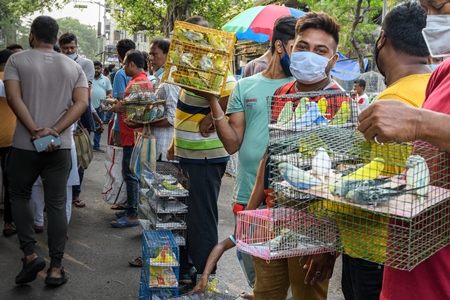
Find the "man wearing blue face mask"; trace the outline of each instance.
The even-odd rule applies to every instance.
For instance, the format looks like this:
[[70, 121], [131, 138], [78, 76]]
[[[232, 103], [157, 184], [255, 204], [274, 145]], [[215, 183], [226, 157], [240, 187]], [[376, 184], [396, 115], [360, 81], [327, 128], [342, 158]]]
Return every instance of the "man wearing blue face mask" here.
[[[409, 106], [399, 101], [379, 101], [373, 104], [359, 116], [360, 124], [358, 128], [368, 140], [375, 139], [380, 143], [391, 142], [408, 142], [416, 140], [423, 140], [438, 148], [444, 150], [442, 157], [433, 161], [429, 167], [441, 172], [444, 176], [448, 174], [448, 170], [440, 170], [443, 166], [447, 166], [450, 149], [450, 106], [448, 102], [450, 95], [450, 60], [444, 60], [432, 74], [428, 83], [425, 96], [425, 100], [421, 108]], [[448, 274], [450, 267], [450, 247], [445, 239], [437, 240], [434, 236], [430, 236], [430, 242], [427, 246], [427, 257], [430, 253], [434, 253], [410, 271], [397, 270], [385, 265], [381, 296], [382, 300], [448, 299], [450, 294], [450, 278]], [[445, 45], [449, 46], [450, 24], [450, 0], [439, 1], [433, 0], [421, 0], [420, 4], [428, 13], [426, 28], [423, 32], [430, 54], [435, 56], [448, 55]], [[442, 215], [441, 221], [446, 224], [448, 220], [448, 208], [444, 206], [441, 213], [435, 211], [438, 207], [432, 206], [427, 214], [430, 220], [439, 220], [437, 213]], [[432, 228], [429, 233], [447, 232], [442, 228], [433, 228], [432, 222], [426, 226]], [[448, 184], [448, 178], [439, 178], [437, 182]], [[432, 35], [435, 30], [439, 32], [439, 38]]]

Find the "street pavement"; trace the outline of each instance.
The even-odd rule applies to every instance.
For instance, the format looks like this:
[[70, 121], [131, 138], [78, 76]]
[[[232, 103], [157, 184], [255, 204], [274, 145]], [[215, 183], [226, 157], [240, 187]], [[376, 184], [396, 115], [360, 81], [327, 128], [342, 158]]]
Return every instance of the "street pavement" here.
[[[114, 219], [115, 210], [111, 210], [109, 205], [102, 200], [101, 195], [106, 170], [104, 166], [104, 153], [94, 152], [94, 159], [86, 171], [82, 187], [81, 199], [86, 203], [86, 207], [82, 208], [73, 207], [72, 216], [68, 231], [69, 239], [66, 245], [63, 265], [69, 278], [69, 282], [57, 288], [45, 287], [44, 280], [49, 262], [46, 231], [36, 235], [36, 253], [46, 259], [47, 267], [38, 276], [36, 280], [26, 285], [16, 286], [14, 282], [15, 276], [20, 272], [22, 265], [21, 259], [23, 255], [19, 247], [17, 235], [7, 238], [0, 236], [0, 299], [4, 300], [77, 299], [116, 299], [125, 300], [130, 299], [137, 300], [139, 295], [139, 284], [140, 268], [130, 267], [128, 261], [141, 255], [141, 227], [119, 229], [113, 228], [108, 224]], [[217, 276], [229, 287], [230, 294], [235, 295], [244, 291], [251, 293], [251, 289], [247, 284], [235, 254], [235, 249], [231, 249], [224, 254], [218, 264]], [[224, 176], [219, 201], [219, 241], [229, 236], [234, 231], [234, 218], [231, 211], [232, 193], [234, 182], [233, 177]], [[328, 300], [339, 300], [344, 299], [340, 288], [341, 274], [341, 259], [339, 258], [336, 264], [333, 277], [330, 283]], [[105, 133], [102, 137], [102, 149], [106, 148]], [[3, 221], [3, 210], [0, 210], [0, 217]]]

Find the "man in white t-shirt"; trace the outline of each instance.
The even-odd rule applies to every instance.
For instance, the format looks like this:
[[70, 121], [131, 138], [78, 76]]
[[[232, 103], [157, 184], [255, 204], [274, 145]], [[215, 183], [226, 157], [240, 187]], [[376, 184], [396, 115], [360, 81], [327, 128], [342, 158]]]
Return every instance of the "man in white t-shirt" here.
[[359, 79], [354, 81], [353, 91], [355, 92], [354, 98], [358, 105], [360, 111], [362, 111], [366, 109], [370, 104], [368, 96], [365, 92], [366, 82], [366, 81], [362, 79]]

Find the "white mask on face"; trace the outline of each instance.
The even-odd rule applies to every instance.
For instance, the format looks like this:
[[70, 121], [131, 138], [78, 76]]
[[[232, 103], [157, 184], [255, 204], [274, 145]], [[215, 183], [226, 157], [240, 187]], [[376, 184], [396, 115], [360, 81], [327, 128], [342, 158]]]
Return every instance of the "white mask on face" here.
[[66, 56], [74, 60], [77, 58], [77, 53], [72, 53], [74, 54], [66, 54]]
[[312, 52], [292, 52], [291, 57], [291, 63], [290, 68], [291, 72], [296, 79], [301, 83], [306, 84], [313, 84], [318, 82], [328, 77], [326, 70], [328, 63], [332, 58], [328, 59], [326, 57], [316, 54]]
[[424, 38], [431, 56], [434, 57], [441, 57], [450, 55], [450, 15], [428, 15], [426, 28], [423, 29], [422, 32]]

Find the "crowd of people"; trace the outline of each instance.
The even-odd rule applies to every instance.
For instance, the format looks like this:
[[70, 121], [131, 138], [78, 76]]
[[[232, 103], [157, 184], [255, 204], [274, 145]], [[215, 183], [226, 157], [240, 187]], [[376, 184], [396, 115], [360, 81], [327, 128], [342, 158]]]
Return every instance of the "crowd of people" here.
[[[142, 126], [127, 119], [123, 99], [129, 95], [133, 85], [156, 92], [157, 98], [166, 100], [165, 119], [151, 123], [151, 132], [156, 138], [156, 158], [175, 163], [190, 179], [188, 203], [186, 247], [180, 247], [180, 281], [187, 291], [194, 293], [204, 290], [209, 276], [216, 272], [216, 265], [224, 251], [234, 247], [236, 242], [233, 234], [222, 242], [218, 241], [218, 198], [222, 180], [230, 155], [239, 151], [236, 179], [233, 196], [233, 213], [261, 208], [267, 195], [267, 163], [270, 159], [267, 96], [319, 91], [345, 91], [331, 78], [330, 71], [337, 62], [341, 26], [328, 13], [310, 12], [299, 18], [284, 16], [275, 21], [270, 48], [263, 56], [247, 65], [242, 79], [237, 82], [230, 72], [225, 82], [225, 92], [219, 96], [162, 82], [165, 62], [169, 51], [170, 38], [152, 39], [148, 53], [138, 51], [133, 40], [121, 39], [116, 46], [118, 59], [123, 67], [118, 69], [77, 55], [77, 37], [71, 33], [63, 33], [58, 39], [59, 28], [55, 20], [45, 16], [38, 17], [32, 22], [29, 39], [31, 50], [24, 51], [19, 45], [11, 45], [0, 52], [0, 152], [5, 187], [3, 236], [10, 237], [17, 234], [24, 255], [22, 269], [16, 278], [16, 285], [33, 281], [46, 264], [44, 258], [36, 256], [34, 234], [44, 231], [44, 203], [46, 208], [49, 255], [51, 259], [45, 284], [58, 286], [68, 281], [62, 262], [72, 206], [82, 209], [86, 204], [80, 197], [84, 169], [77, 164], [73, 135], [77, 125], [89, 133], [93, 132], [93, 151], [105, 152], [100, 146], [103, 123], [108, 123], [108, 144], [123, 149], [122, 173], [127, 189], [126, 209], [117, 213], [110, 225], [114, 228], [138, 227], [139, 180], [129, 167], [135, 143], [135, 134]], [[438, 8], [432, 0], [405, 1], [392, 9], [383, 21], [374, 56], [379, 72], [384, 76], [387, 87], [373, 102], [369, 104], [365, 80], [355, 79], [352, 98], [358, 105], [359, 129], [366, 139], [381, 143], [423, 140], [449, 152], [450, 110], [445, 101], [450, 89], [450, 60], [443, 60], [439, 66], [430, 68], [430, 54], [441, 57], [448, 54], [443, 46], [447, 41], [426, 35], [440, 19], [444, 38], [450, 31], [450, 1], [444, 1]], [[269, 263], [262, 259], [239, 252], [248, 282], [253, 289], [253, 295], [243, 294], [241, 298], [270, 299], [326, 299], [336, 259], [342, 257], [342, 289], [345, 299], [446, 299], [450, 293], [450, 283], [446, 276], [450, 266], [448, 262], [450, 246], [446, 246], [409, 272], [386, 267], [381, 263], [370, 262], [349, 251], [344, 254], [328, 253], [274, 260]], [[38, 152], [32, 143], [53, 135], [44, 152]], [[212, 27], [202, 17], [196, 16], [184, 21], [205, 27]], [[100, 101], [108, 97], [115, 98], [115, 105], [105, 113]], [[143, 266], [140, 257], [129, 262], [134, 266]], [[27, 60], [37, 61], [31, 67]], [[197, 274], [202, 276], [197, 284]]]

